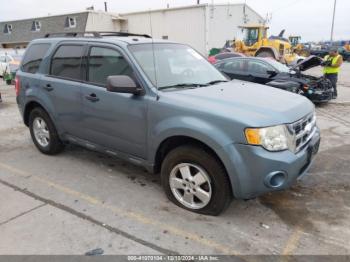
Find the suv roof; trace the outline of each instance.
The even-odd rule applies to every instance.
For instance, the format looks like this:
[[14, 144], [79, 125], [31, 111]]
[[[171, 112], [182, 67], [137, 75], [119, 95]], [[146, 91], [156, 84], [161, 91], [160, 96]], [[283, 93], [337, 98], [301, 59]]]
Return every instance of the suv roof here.
[[85, 31], [83, 32], [70, 32], [54, 33], [50, 33], [45, 35], [45, 38], [56, 37], [60, 36], [67, 37], [95, 37], [100, 38], [104, 36], [120, 36], [122, 37], [135, 36], [147, 38], [151, 38], [152, 37], [146, 34], [137, 34], [124, 32], [104, 31], [99, 31], [101, 32], [95, 31]]
[[40, 38], [32, 41], [33, 42], [58, 42], [66, 40], [75, 41], [92, 41], [101, 42], [101, 40], [108, 43], [123, 42], [128, 44], [147, 43], [164, 42], [169, 43], [169, 41], [161, 39], [154, 40], [152, 37], [146, 34], [138, 34], [122, 32], [108, 32], [89, 31], [85, 32], [70, 32], [56, 33], [46, 34], [44, 38]]

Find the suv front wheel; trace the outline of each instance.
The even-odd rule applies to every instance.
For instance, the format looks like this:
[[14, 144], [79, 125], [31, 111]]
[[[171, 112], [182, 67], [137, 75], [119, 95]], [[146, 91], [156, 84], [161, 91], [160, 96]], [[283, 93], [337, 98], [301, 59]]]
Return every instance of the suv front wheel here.
[[180, 146], [169, 152], [163, 162], [161, 172], [162, 184], [167, 196], [172, 202], [181, 207], [194, 212], [209, 215], [218, 215], [229, 205], [232, 195], [229, 181], [225, 170], [221, 163], [210, 153], [200, 147], [192, 146]]
[[59, 153], [63, 149], [63, 145], [59, 138], [55, 127], [52, 121], [47, 113], [41, 108], [38, 107], [33, 109], [30, 113], [29, 120], [29, 127], [31, 135], [33, 141], [36, 146], [42, 153], [52, 155]]

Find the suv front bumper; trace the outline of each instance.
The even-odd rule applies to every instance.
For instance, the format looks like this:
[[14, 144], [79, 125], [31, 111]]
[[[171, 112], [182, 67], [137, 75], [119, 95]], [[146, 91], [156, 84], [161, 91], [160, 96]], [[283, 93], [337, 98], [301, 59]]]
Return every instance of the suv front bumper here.
[[[306, 174], [312, 163], [315, 155], [317, 154], [320, 142], [320, 131], [316, 127], [316, 132], [310, 140], [298, 153], [294, 153], [288, 150], [277, 152], [270, 152], [259, 146], [255, 146], [242, 144], [231, 144], [224, 148], [225, 154], [228, 158], [223, 160], [231, 180], [234, 196], [240, 199], [248, 199], [253, 198], [267, 192], [275, 191], [285, 189], [291, 186], [297, 179], [302, 177]], [[281, 173], [285, 174], [283, 181], [274, 187], [266, 182], [270, 177], [277, 173]]]

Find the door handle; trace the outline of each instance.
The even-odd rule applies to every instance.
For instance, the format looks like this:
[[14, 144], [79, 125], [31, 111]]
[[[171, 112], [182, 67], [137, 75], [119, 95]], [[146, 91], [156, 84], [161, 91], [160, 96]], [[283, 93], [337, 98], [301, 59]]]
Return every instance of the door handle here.
[[54, 89], [51, 85], [52, 84], [46, 84], [43, 88], [48, 91], [50, 92], [51, 91]]
[[99, 99], [96, 95], [97, 94], [91, 93], [93, 94], [87, 95], [85, 97], [86, 99], [92, 102], [96, 102], [100, 100]]

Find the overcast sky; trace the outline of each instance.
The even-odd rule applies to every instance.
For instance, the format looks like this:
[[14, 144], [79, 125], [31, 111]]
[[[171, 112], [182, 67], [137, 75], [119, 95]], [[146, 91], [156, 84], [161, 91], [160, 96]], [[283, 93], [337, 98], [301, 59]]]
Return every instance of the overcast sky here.
[[[286, 29], [286, 36], [293, 34], [301, 35], [304, 41], [317, 40], [329, 40], [330, 36], [331, 25], [333, 6], [334, 0], [246, 0], [247, 4], [263, 16], [265, 17], [267, 13], [272, 14], [272, 18], [270, 22], [271, 33], [278, 34], [282, 29]], [[94, 5], [95, 10], [103, 10], [105, 0], [61, 0], [57, 1], [49, 0], [0, 0], [0, 21], [12, 20], [57, 14], [85, 10], [86, 7]], [[187, 5], [196, 3], [197, 0], [107, 0], [109, 11], [118, 13], [161, 8], [165, 8], [168, 2], [171, 7]], [[335, 39], [350, 39], [350, 0], [337, 0], [337, 4], [335, 26]], [[240, 3], [245, 1], [229, 0], [214, 0], [214, 3]], [[211, 3], [211, 0], [201, 0], [201, 3]]]

